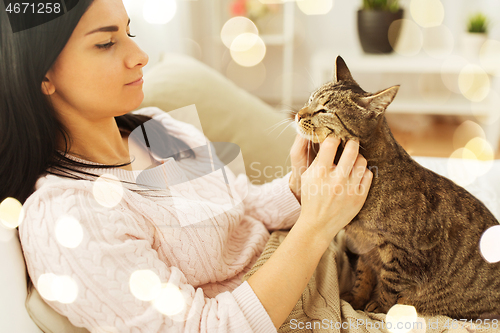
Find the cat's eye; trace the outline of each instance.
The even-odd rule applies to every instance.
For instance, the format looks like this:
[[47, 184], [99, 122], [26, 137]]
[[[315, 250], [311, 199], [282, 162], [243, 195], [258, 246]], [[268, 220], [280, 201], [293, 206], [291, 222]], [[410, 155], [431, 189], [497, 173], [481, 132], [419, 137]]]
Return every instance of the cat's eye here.
[[320, 113], [327, 113], [327, 110], [323, 109], [319, 110], [313, 113], [313, 116]]

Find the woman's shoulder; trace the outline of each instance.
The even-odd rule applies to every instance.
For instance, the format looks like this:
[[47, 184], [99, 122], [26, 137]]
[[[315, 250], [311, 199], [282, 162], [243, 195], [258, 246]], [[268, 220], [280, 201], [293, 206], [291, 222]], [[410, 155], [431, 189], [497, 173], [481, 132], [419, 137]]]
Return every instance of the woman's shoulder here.
[[[34, 192], [27, 199], [23, 205], [23, 218], [20, 224], [20, 232], [22, 229], [35, 230], [34, 226], [39, 225], [52, 225], [57, 224], [58, 219], [65, 216], [72, 216], [78, 220], [91, 216], [91, 217], [110, 219], [117, 214], [124, 211], [125, 203], [127, 196], [124, 189], [121, 193], [115, 183], [99, 182], [83, 179], [72, 179], [49, 174], [45, 174], [39, 178], [36, 183]], [[115, 196], [121, 194], [119, 199]]]
[[34, 188], [34, 192], [28, 197], [23, 205], [23, 209], [37, 209], [43, 206], [45, 207], [54, 204], [60, 204], [61, 201], [69, 202], [68, 198], [76, 196], [84, 196], [92, 194], [92, 181], [81, 179], [73, 179], [46, 173], [38, 178]]

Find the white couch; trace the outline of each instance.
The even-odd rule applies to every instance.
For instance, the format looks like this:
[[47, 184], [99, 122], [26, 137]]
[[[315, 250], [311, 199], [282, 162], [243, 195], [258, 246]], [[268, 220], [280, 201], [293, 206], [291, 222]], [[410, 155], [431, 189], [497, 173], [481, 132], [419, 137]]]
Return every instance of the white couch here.
[[[255, 182], [263, 182], [271, 180], [273, 176], [265, 178], [262, 173], [264, 167], [269, 166], [273, 168], [285, 167], [289, 164], [288, 153], [295, 135], [294, 130], [289, 128], [279, 135], [281, 129], [272, 133], [270, 126], [282, 120], [284, 116], [277, 113], [269, 106], [234, 85], [218, 73], [195, 60], [177, 55], [167, 55], [163, 61], [145, 75], [145, 99], [141, 107], [155, 105], [168, 112], [187, 105], [196, 104], [204, 133], [212, 141], [229, 141], [240, 145], [247, 173]], [[42, 331], [30, 317], [30, 314], [45, 332], [88, 332], [85, 330], [72, 327], [68, 321], [48, 307], [36, 293], [31, 295], [29, 307], [29, 314], [25, 305], [27, 294], [26, 270], [16, 230], [7, 230], [0, 225], [0, 262], [4, 268], [0, 276], [0, 331], [10, 333], [38, 333]], [[500, 195], [500, 160], [496, 160], [488, 172], [466, 187], [470, 191], [484, 202], [499, 219]], [[448, 175], [450, 165], [448, 159], [440, 158], [418, 157], [417, 162], [443, 175]], [[459, 169], [468, 167], [468, 161], [464, 164], [451, 164]], [[181, 113], [180, 119], [189, 122], [197, 122], [197, 119], [184, 119]]]

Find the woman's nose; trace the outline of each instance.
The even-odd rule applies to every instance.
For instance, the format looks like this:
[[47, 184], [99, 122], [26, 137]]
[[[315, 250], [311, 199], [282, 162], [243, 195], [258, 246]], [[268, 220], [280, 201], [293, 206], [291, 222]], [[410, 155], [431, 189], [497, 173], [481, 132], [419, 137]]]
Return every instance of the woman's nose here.
[[138, 66], [143, 67], [148, 63], [149, 59], [149, 57], [135, 42], [131, 41], [133, 45], [133, 48], [127, 58], [127, 65], [130, 69], [131, 68]]

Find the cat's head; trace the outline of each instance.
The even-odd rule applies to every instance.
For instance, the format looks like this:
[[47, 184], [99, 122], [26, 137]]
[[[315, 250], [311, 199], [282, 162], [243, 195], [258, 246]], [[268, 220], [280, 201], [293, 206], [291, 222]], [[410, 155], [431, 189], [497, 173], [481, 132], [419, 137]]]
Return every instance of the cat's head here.
[[334, 79], [312, 93], [308, 101], [302, 109], [295, 114], [295, 120], [297, 124], [297, 131], [305, 138], [316, 143], [322, 142], [329, 134], [339, 138], [344, 142], [351, 139], [361, 142], [368, 139], [381, 120], [387, 107], [393, 100], [400, 86], [394, 86], [374, 94], [367, 93], [356, 83], [343, 59], [339, 55], [335, 62]]

